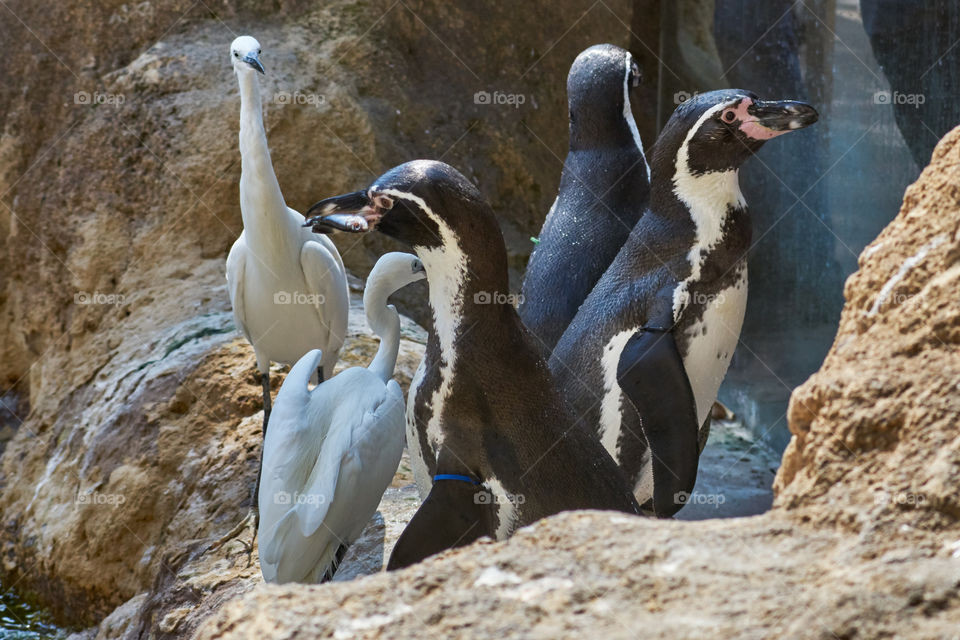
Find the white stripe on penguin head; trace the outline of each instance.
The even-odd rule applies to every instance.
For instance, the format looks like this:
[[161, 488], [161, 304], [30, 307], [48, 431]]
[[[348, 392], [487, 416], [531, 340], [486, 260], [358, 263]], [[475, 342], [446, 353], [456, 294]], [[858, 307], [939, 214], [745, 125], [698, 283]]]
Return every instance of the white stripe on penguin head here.
[[689, 301], [689, 284], [699, 280], [702, 260], [702, 252], [708, 252], [720, 242], [723, 236], [722, 231], [729, 207], [744, 208], [746, 204], [739, 186], [738, 170], [716, 171], [695, 175], [690, 170], [689, 161], [690, 143], [703, 124], [717, 112], [730, 105], [730, 100], [709, 108], [690, 130], [677, 153], [674, 179], [674, 194], [687, 206], [695, 226], [695, 242], [686, 256], [692, 270], [690, 276], [678, 285], [674, 292], [673, 303], [673, 318], [676, 323]]
[[637, 148], [643, 156], [649, 182], [651, 175], [651, 170], [646, 158], [640, 135], [632, 111], [629, 97], [629, 93], [633, 63], [633, 56], [628, 52], [626, 52], [625, 59], [625, 75], [623, 87], [624, 87], [624, 103], [623, 116], [630, 130]]
[[[428, 441], [436, 452], [442, 446], [444, 439], [441, 427], [441, 418], [445, 404], [450, 397], [457, 354], [453, 344], [463, 319], [464, 286], [467, 272], [467, 258], [461, 247], [457, 236], [449, 225], [429, 207], [423, 199], [413, 194], [393, 189], [384, 189], [376, 192], [415, 203], [438, 227], [442, 246], [435, 248], [414, 247], [423, 264], [428, 278], [430, 305], [433, 311], [434, 327], [440, 347], [441, 361], [440, 373], [441, 381], [429, 402], [433, 410], [427, 426]], [[429, 451], [422, 455], [433, 455]]]

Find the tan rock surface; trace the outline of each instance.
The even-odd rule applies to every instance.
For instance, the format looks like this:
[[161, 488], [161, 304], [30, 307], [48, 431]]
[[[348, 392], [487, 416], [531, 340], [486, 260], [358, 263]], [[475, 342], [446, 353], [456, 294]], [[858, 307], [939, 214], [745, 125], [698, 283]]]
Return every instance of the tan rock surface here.
[[837, 336], [821, 370], [793, 393], [788, 416], [792, 437], [776, 481], [777, 506], [791, 508], [811, 507], [809, 518], [816, 522], [835, 523], [856, 532], [885, 523], [905, 523], [931, 530], [955, 526], [960, 515], [960, 247], [960, 130], [954, 130], [940, 142], [929, 165], [918, 181], [907, 189], [900, 214], [860, 256], [860, 270], [848, 279], [845, 289], [846, 302]]
[[558, 515], [522, 530], [506, 543], [481, 543], [441, 555], [401, 572], [384, 574], [345, 584], [317, 586], [262, 586], [227, 604], [199, 630], [197, 639], [268, 638], [544, 638], [828, 638], [877, 637], [951, 638], [960, 630], [960, 555], [951, 558], [949, 546], [910, 535], [880, 545], [828, 529], [819, 530], [776, 515], [702, 523], [660, 522], [597, 512], [581, 512]]

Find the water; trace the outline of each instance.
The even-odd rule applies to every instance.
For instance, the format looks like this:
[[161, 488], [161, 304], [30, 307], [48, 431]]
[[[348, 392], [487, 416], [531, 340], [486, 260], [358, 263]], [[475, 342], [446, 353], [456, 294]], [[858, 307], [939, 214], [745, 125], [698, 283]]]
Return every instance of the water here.
[[0, 640], [61, 640], [67, 637], [67, 632], [54, 626], [46, 613], [30, 606], [16, 595], [12, 590], [6, 590], [0, 584]]

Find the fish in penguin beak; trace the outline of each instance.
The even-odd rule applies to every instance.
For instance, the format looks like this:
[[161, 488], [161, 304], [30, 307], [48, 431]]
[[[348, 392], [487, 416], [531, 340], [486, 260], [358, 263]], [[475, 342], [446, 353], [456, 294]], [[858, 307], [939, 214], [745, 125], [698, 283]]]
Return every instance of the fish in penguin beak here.
[[242, 61], [262, 74], [264, 74], [265, 70], [262, 64], [259, 59], [257, 52], [251, 52], [242, 57]]
[[315, 233], [327, 234], [336, 231], [344, 231], [354, 233], [360, 233], [372, 230], [375, 226], [382, 214], [378, 206], [370, 202], [366, 191], [355, 192], [324, 199], [311, 206], [306, 215], [306, 220], [303, 226], [312, 228]]
[[785, 133], [812, 125], [818, 120], [819, 114], [811, 105], [802, 102], [789, 100], [773, 101], [762, 101], [758, 100], [751, 103], [747, 108], [747, 116], [744, 120], [741, 128], [750, 136], [757, 139], [769, 139]]

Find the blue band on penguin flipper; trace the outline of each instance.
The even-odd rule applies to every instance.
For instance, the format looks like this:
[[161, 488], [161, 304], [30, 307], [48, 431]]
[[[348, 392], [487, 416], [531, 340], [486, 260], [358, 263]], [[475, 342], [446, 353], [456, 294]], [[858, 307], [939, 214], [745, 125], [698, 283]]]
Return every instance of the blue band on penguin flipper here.
[[479, 481], [465, 475], [455, 474], [436, 474], [433, 478], [434, 482], [438, 480], [453, 480], [466, 482], [474, 485], [478, 485], [481, 483]]

